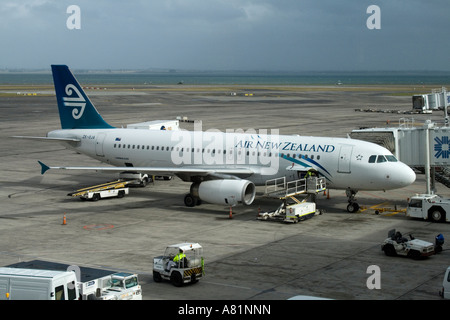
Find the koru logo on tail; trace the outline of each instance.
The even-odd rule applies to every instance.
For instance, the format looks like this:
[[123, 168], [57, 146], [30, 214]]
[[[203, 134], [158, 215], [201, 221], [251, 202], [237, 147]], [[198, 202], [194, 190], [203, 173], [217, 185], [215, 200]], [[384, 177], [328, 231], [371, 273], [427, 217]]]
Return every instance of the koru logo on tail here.
[[[84, 112], [86, 104], [86, 100], [83, 97], [79, 90], [72, 84], [68, 84], [65, 88], [65, 92], [67, 96], [68, 97], [63, 97], [64, 103], [65, 106], [74, 108], [72, 111], [72, 115], [74, 119], [80, 119]], [[77, 96], [71, 97], [73, 94]]]

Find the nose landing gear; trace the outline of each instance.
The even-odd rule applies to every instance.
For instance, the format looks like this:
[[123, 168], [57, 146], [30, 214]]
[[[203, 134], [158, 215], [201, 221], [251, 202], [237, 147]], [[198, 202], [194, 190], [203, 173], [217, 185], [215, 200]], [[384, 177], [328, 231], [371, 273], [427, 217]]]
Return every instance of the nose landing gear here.
[[346, 189], [346, 196], [348, 197], [348, 201], [347, 210], [349, 213], [354, 213], [358, 211], [360, 207], [359, 205], [356, 201], [355, 196], [357, 192], [357, 190], [350, 189]]

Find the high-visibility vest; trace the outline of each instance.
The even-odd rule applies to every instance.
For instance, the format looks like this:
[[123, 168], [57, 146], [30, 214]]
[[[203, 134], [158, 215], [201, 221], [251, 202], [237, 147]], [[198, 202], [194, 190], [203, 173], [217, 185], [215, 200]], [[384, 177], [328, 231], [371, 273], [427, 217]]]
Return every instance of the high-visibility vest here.
[[173, 261], [175, 262], [179, 262], [177, 261], [181, 260], [187, 256], [183, 253], [179, 253], [174, 257]]

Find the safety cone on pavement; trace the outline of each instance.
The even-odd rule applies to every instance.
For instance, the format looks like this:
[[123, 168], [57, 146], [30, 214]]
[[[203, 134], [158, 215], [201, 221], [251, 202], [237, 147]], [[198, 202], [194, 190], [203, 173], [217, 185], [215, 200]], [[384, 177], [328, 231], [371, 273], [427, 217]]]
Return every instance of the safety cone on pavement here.
[[66, 225], [66, 214], [64, 214], [63, 221], [62, 225]]
[[229, 217], [229, 219], [232, 219], [232, 206], [230, 206]]

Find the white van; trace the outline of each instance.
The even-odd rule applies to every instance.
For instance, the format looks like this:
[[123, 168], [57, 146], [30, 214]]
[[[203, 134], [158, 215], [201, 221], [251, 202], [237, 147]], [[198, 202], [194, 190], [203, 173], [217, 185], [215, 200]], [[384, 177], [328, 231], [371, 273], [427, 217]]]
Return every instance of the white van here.
[[0, 300], [76, 300], [79, 296], [79, 291], [75, 272], [69, 271], [57, 271], [0, 267]]
[[444, 298], [445, 299], [450, 299], [450, 267], [448, 267], [445, 273], [442, 286], [442, 291], [439, 292], [440, 296]]

